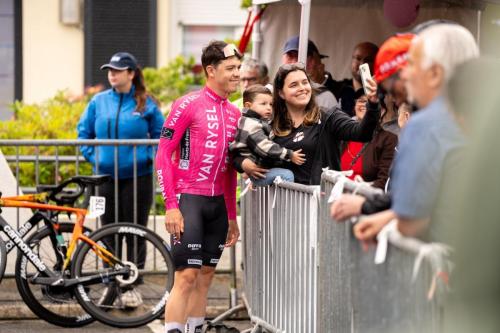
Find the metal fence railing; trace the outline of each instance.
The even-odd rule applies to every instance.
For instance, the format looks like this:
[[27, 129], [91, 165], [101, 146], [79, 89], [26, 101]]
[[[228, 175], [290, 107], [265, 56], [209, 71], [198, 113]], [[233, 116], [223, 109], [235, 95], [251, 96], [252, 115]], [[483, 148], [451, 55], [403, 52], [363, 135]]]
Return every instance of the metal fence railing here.
[[[375, 248], [365, 252], [352, 234], [352, 222], [337, 223], [329, 217], [329, 196], [340, 175], [328, 171], [323, 174], [321, 188], [285, 183], [248, 192], [242, 199], [243, 251], [245, 290], [244, 298], [252, 320], [256, 326], [271, 332], [318, 332], [322, 333], [339, 332], [440, 332], [443, 314], [442, 300], [446, 286], [448, 262], [446, 258], [446, 247], [438, 244], [427, 244], [415, 239], [402, 237], [397, 231], [389, 227], [384, 230], [388, 244], [384, 263], [374, 264]], [[359, 195], [370, 196], [377, 192], [371, 187], [359, 185], [344, 178], [343, 192], [356, 191]], [[383, 250], [383, 245], [379, 245], [379, 261]], [[385, 243], [382, 236], [378, 244]]]
[[[153, 139], [118, 140], [95, 140], [0, 140], [0, 149], [9, 165], [14, 178], [11, 183], [17, 185], [14, 193], [9, 194], [14, 195], [19, 194], [21, 190], [25, 193], [31, 193], [35, 191], [38, 184], [57, 184], [63, 180], [62, 178], [78, 175], [83, 173], [90, 174], [94, 173], [91, 169], [89, 164], [80, 153], [80, 146], [94, 146], [96, 150], [96, 174], [100, 171], [99, 158], [100, 147], [107, 146], [113, 147], [114, 168], [112, 177], [116, 179], [118, 174], [119, 148], [123, 146], [132, 147], [133, 173], [134, 184], [133, 188], [134, 206], [133, 221], [122, 221], [137, 223], [137, 199], [141, 194], [141, 189], [137, 187], [138, 170], [137, 161], [137, 151], [140, 146], [150, 147], [151, 161], [153, 166], [159, 140]], [[161, 192], [156, 180], [155, 172], [151, 174], [153, 185], [152, 191], [153, 198], [158, 197], [159, 206], [155, 204], [155, 198], [150, 211], [150, 216], [147, 227], [153, 230], [169, 242], [169, 238], [164, 226], [164, 220], [160, 216]], [[233, 247], [230, 252], [229, 265], [219, 269], [218, 273], [231, 273], [234, 286], [236, 282], [236, 273], [235, 252]], [[25, 223], [28, 215], [21, 216], [19, 209], [15, 215], [8, 219], [9, 224], [18, 228]], [[15, 256], [16, 251], [12, 251], [8, 261], [7, 277], [12, 275], [14, 267], [15, 259], [10, 257]], [[116, 218], [118, 215], [119, 204], [118, 195], [118, 183], [115, 181], [115, 205], [114, 210]], [[99, 220], [91, 220], [85, 224], [94, 230], [100, 226]], [[9, 213], [7, 208], [3, 213]]]
[[[49, 184], [58, 184], [61, 180], [61, 170], [63, 165], [67, 166], [71, 165], [74, 171], [72, 175], [80, 175], [82, 168], [82, 164], [86, 162], [80, 152], [80, 147], [85, 146], [91, 146], [95, 147], [96, 155], [96, 166], [95, 164], [96, 173], [99, 173], [100, 168], [99, 159], [100, 147], [107, 146], [113, 146], [114, 169], [112, 175], [116, 180], [118, 175], [119, 147], [126, 146], [132, 146], [133, 162], [133, 174], [134, 184], [133, 188], [134, 202], [134, 221], [127, 221], [137, 223], [137, 197], [138, 193], [137, 184], [137, 176], [138, 172], [137, 159], [137, 147], [142, 146], [146, 146], [151, 147], [151, 161], [155, 161], [156, 149], [159, 140], [136, 139], [138, 140], [96, 140], [0, 140], [0, 148], [4, 151], [6, 161], [10, 164], [15, 176], [17, 184], [20, 184], [21, 173], [22, 171], [21, 165], [33, 165], [33, 183], [19, 187], [24, 192], [33, 192], [37, 186], [41, 184], [41, 178], [48, 173], [52, 174], [53, 178], [49, 180]], [[115, 182], [115, 216], [117, 220], [119, 207], [118, 196], [118, 182]], [[153, 197], [159, 193], [156, 184], [156, 178], [153, 172]], [[156, 205], [152, 206], [152, 216], [156, 216]], [[22, 149], [29, 149], [29, 153], [23, 152]], [[64, 154], [61, 154], [61, 150], [65, 150]], [[10, 154], [5, 152], [10, 149]], [[47, 171], [49, 166], [51, 171]], [[154, 226], [156, 229], [156, 222]]]
[[[94, 172], [89, 164], [80, 153], [80, 146], [94, 146], [96, 153], [96, 173], [99, 173], [99, 158], [100, 148], [104, 146], [113, 146], [114, 170], [113, 175], [115, 179], [118, 174], [119, 146], [132, 146], [133, 170], [133, 220], [119, 222], [128, 222], [137, 223], [137, 204], [140, 191], [137, 186], [138, 171], [137, 162], [137, 147], [142, 146], [151, 147], [151, 161], [154, 161], [158, 140], [95, 140], [0, 140], [0, 149], [3, 153], [5, 160], [9, 165], [15, 180], [9, 183], [15, 184], [15, 193], [9, 193], [13, 196], [22, 193], [34, 193], [39, 184], [57, 184], [69, 177], [82, 174], [93, 174]], [[7, 222], [18, 229], [24, 225], [31, 216], [31, 212], [25, 209], [21, 212], [18, 208], [15, 214], [8, 209], [4, 209], [3, 215]], [[158, 207], [153, 203], [150, 213], [150, 217], [147, 226], [161, 235], [164, 229], [162, 220], [157, 217]], [[13, 276], [16, 251], [11, 251], [7, 263], [6, 277]], [[119, 202], [118, 197], [118, 182], [115, 182], [114, 191], [115, 202], [114, 211], [115, 220], [119, 221], [118, 217]], [[84, 225], [94, 230], [100, 227], [100, 219], [88, 219]], [[159, 193], [154, 173], [152, 173], [153, 181], [153, 198]], [[71, 219], [67, 216], [61, 215], [59, 220]], [[99, 188], [97, 188], [95, 193], [99, 195]]]

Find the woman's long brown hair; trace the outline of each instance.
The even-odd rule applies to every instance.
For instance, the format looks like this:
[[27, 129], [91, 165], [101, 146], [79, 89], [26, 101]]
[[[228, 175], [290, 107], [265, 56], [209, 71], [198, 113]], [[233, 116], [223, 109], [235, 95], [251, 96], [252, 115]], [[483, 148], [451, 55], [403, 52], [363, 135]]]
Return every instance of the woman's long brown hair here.
[[158, 101], [151, 95], [147, 91], [144, 82], [144, 78], [141, 68], [137, 67], [134, 72], [134, 78], [132, 79], [132, 83], [135, 87], [135, 91], [134, 96], [137, 105], [136, 107], [136, 111], [141, 113], [145, 112], [147, 99], [149, 96], [158, 106]]
[[[311, 81], [305, 70], [304, 66], [300, 63], [295, 63], [293, 64], [287, 64], [283, 65], [279, 68], [274, 80], [273, 107], [273, 118], [271, 124], [273, 131], [276, 136], [285, 136], [289, 134], [293, 127], [293, 123], [288, 113], [285, 100], [279, 94], [283, 89], [285, 80], [289, 73], [296, 71], [302, 71], [306, 76], [310, 84]], [[305, 109], [306, 114], [303, 123], [306, 126], [310, 126], [318, 122], [321, 115], [319, 107], [315, 104], [315, 96], [313, 88], [312, 91], [311, 98]]]

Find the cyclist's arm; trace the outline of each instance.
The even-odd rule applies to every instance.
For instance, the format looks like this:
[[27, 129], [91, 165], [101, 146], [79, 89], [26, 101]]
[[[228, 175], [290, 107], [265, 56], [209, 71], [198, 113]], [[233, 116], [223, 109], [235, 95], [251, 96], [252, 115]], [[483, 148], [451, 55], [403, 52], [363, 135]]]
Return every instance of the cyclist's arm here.
[[236, 171], [231, 164], [228, 164], [228, 168], [225, 174], [224, 194], [226, 207], [228, 215], [228, 220], [236, 220], [236, 197], [237, 175]]
[[156, 156], [156, 166], [158, 182], [164, 199], [166, 209], [178, 208], [178, 204], [175, 192], [174, 167], [172, 163], [172, 155], [178, 146], [180, 141], [186, 130], [192, 122], [190, 109], [186, 107], [182, 109], [178, 107], [180, 103], [174, 103], [171, 111], [162, 128], [160, 138], [157, 155]]

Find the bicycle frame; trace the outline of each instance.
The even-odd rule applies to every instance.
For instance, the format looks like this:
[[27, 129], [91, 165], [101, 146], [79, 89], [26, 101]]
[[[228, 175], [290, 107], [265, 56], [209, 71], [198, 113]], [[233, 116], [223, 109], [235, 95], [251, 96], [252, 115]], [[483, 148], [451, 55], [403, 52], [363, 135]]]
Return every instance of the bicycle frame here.
[[[45, 223], [45, 225], [49, 225], [53, 223], [51, 219], [43, 213], [38, 211], [36, 212], [35, 212], [33, 216], [17, 229], [17, 232], [20, 237], [24, 237], [26, 235], [39, 224], [39, 222], [43, 220]], [[6, 241], [6, 246], [7, 254], [9, 253], [16, 247], [14, 242], [11, 240]]]
[[[8, 207], [29, 208], [39, 210], [53, 211], [75, 213], [77, 219], [67, 251], [63, 266], [61, 270], [63, 272], [68, 268], [72, 255], [75, 250], [79, 240], [91, 244], [93, 252], [109, 265], [122, 264], [121, 260], [106, 249], [92, 240], [83, 233], [83, 227], [87, 210], [85, 209], [39, 203], [34, 201], [38, 201], [45, 197], [46, 194], [34, 194], [32, 195], [24, 195], [13, 197], [0, 198], [0, 207]], [[32, 279], [33, 283], [46, 284], [69, 287], [78, 284], [89, 285], [103, 278], [102, 274], [98, 274], [90, 276], [73, 279], [65, 279], [61, 276], [45, 266], [36, 253], [33, 252], [29, 245], [25, 243], [20, 234], [0, 216], [0, 231], [3, 231], [14, 245], [19, 248], [26, 257], [44, 277], [37, 276]], [[121, 265], [121, 269], [108, 273], [107, 277], [128, 274], [130, 271], [127, 266]], [[27, 223], [33, 219], [38, 219], [35, 214]], [[41, 213], [42, 218], [47, 218]]]
[[[39, 222], [43, 220], [47, 226], [52, 225], [52, 221], [50, 217], [40, 211], [36, 211], [32, 217], [27, 220], [24, 224], [17, 229], [17, 232], [19, 236], [23, 237], [39, 224]], [[27, 201], [34, 202], [45, 201], [48, 196], [48, 193], [39, 193], [37, 194], [22, 195], [13, 197], [5, 197], [2, 199], [6, 200]], [[11, 252], [15, 248], [15, 244], [11, 239], [5, 244], [6, 246], [7, 254]]]

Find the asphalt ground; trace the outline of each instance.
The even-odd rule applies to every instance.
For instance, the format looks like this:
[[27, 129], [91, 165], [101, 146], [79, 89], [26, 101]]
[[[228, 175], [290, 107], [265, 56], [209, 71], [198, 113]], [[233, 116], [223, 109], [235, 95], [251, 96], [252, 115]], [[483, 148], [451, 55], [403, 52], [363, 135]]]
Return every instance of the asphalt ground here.
[[[0, 320], [0, 333], [47, 333], [60, 332], [83, 333], [98, 333], [102, 332], [111, 333], [121, 333], [125, 332], [136, 333], [164, 333], [165, 331], [163, 321], [157, 320], [144, 327], [129, 329], [123, 329], [113, 328], [97, 322], [82, 328], [75, 328], [69, 329], [57, 327], [38, 319], [34, 320], [22, 319], [24, 320], [17, 319], [19, 320]], [[233, 320], [231, 321], [225, 321], [224, 324], [229, 327], [234, 327], [241, 331], [252, 327], [251, 326], [248, 320]], [[214, 329], [208, 332], [215, 332]]]
[[[23, 302], [17, 290], [14, 278], [5, 278], [0, 285], [0, 333], [41, 333], [56, 332], [95, 333], [100, 332], [113, 333], [117, 332], [152, 333], [164, 333], [164, 326], [163, 319], [157, 320], [146, 326], [133, 329], [123, 329], [113, 328], [97, 322], [91, 324], [82, 328], [67, 329], [58, 327], [43, 321], [36, 317]], [[230, 296], [229, 291], [230, 279], [230, 275], [226, 274], [217, 274], [214, 278], [208, 297], [207, 318], [214, 318], [229, 309], [230, 305]], [[247, 315], [246, 311], [240, 311], [223, 323], [229, 327], [234, 327], [241, 331], [252, 327]], [[241, 280], [239, 284], [241, 287]]]

